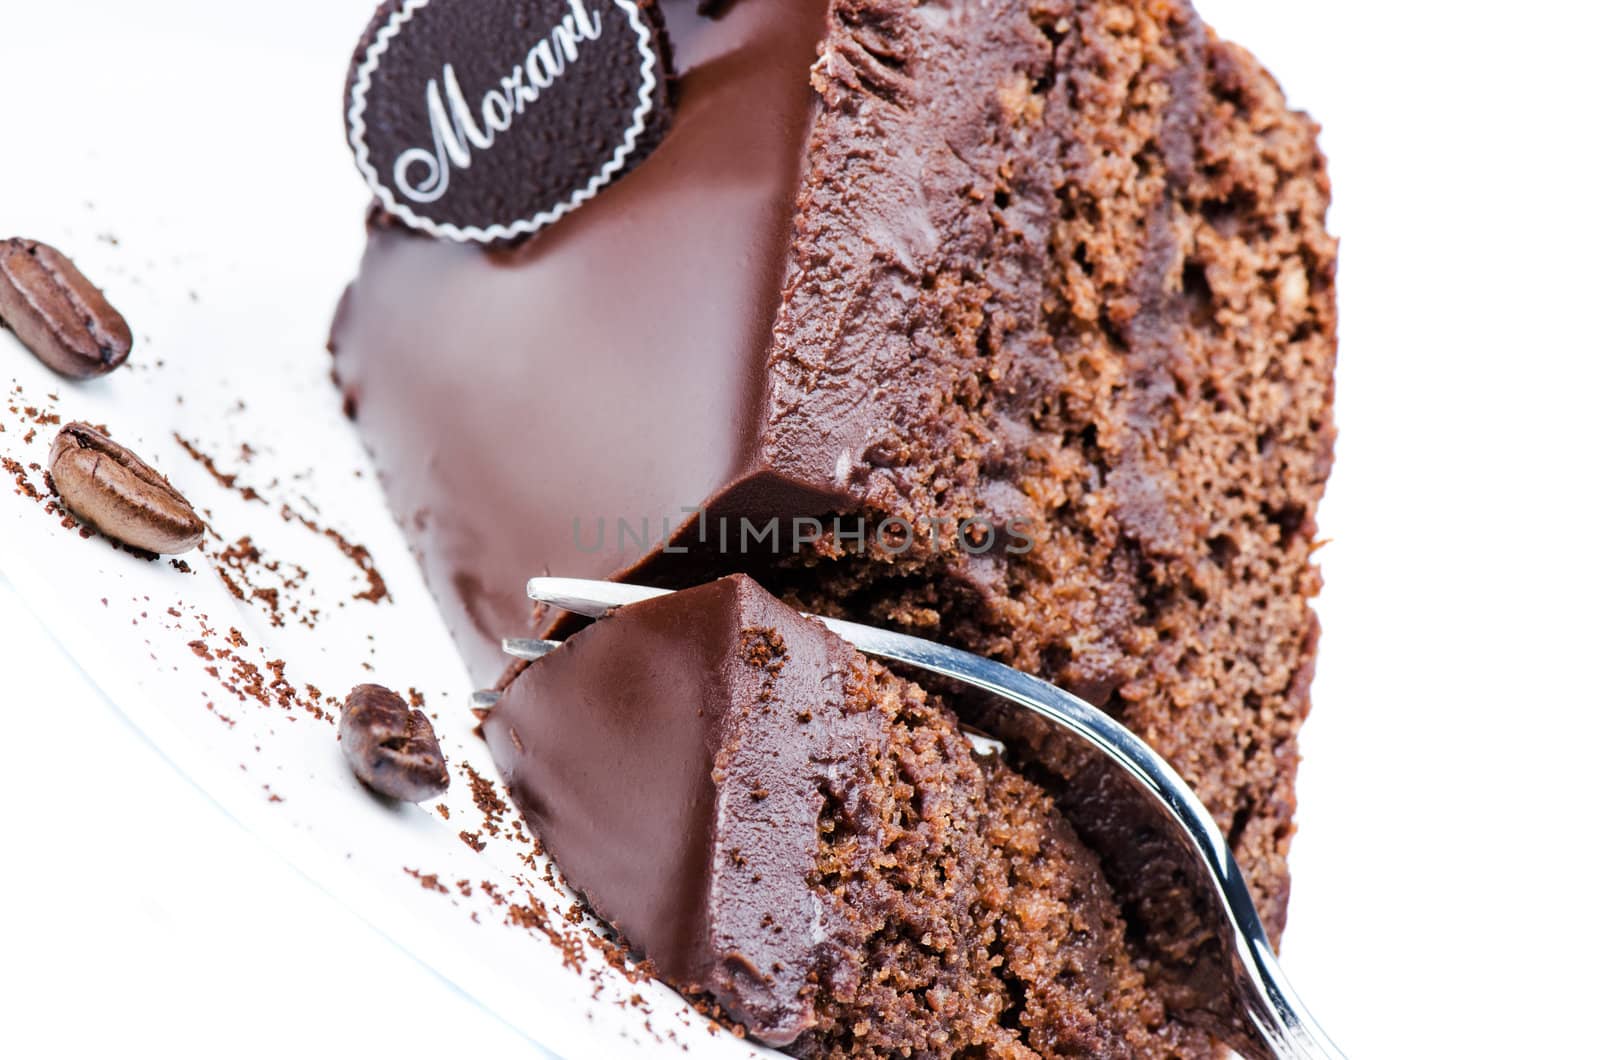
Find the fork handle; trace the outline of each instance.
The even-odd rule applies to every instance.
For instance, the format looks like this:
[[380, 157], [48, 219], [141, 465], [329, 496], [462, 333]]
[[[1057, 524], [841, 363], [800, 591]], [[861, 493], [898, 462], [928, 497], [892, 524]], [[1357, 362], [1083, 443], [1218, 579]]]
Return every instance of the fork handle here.
[[1247, 999], [1247, 1015], [1266, 1048], [1257, 1052], [1262, 1060], [1344, 1060], [1344, 1055], [1321, 1028], [1295, 993], [1281, 970], [1274, 953], [1263, 939], [1249, 940], [1244, 949], [1252, 968], [1237, 970], [1253, 982], [1242, 983], [1241, 996]]

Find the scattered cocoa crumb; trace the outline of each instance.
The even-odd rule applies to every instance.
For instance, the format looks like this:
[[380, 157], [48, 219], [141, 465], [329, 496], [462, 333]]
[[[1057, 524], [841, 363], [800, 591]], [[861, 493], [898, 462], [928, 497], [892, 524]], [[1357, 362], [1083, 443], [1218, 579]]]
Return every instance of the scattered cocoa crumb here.
[[[296, 615], [304, 626], [313, 627], [314, 622], [298, 603], [285, 606], [284, 593], [297, 593], [308, 583], [309, 571], [297, 564], [266, 558], [251, 536], [247, 535], [218, 550], [210, 546], [202, 546], [202, 550], [212, 558], [214, 567], [231, 594], [237, 599], [258, 604], [273, 627], [284, 627], [287, 615]], [[277, 585], [262, 584], [270, 579], [278, 581]]]
[[[336, 529], [322, 525], [285, 504], [280, 504], [279, 515], [286, 522], [297, 522], [334, 543], [345, 557], [354, 563], [366, 581], [368, 587], [353, 595], [355, 599], [377, 603], [391, 598], [386, 585], [367, 547], [352, 542]], [[269, 503], [262, 491], [253, 486], [241, 483], [238, 474], [223, 472], [213, 457], [201, 450], [196, 443], [175, 433], [174, 438], [187, 454], [204, 468], [218, 484], [248, 501], [265, 504]], [[274, 610], [280, 606], [280, 602], [265, 600], [238, 570], [233, 570], [232, 577], [224, 576], [230, 590], [237, 598], [261, 600]], [[257, 451], [246, 443], [240, 446], [240, 462], [250, 463]], [[281, 624], [281, 614], [277, 614], [276, 624]]]
[[486, 779], [476, 772], [470, 764], [462, 763], [460, 768], [468, 780], [471, 788], [474, 803], [483, 815], [484, 821], [483, 829], [491, 836], [500, 836], [505, 815], [509, 812], [509, 807], [498, 793], [493, 782]]
[[418, 881], [424, 889], [435, 891], [444, 894], [450, 894], [450, 889], [441, 883], [437, 874], [423, 874], [418, 870], [405, 867], [404, 871]]
[[352, 543], [343, 534], [332, 528], [323, 526], [283, 504], [279, 514], [287, 521], [291, 520], [298, 521], [308, 529], [323, 536], [334, 543], [345, 556], [355, 564], [367, 581], [367, 589], [354, 594], [354, 599], [377, 603], [387, 600], [392, 600], [384, 579], [378, 570], [368, 548], [364, 545]]
[[4, 467], [5, 471], [13, 475], [17, 488], [15, 492], [35, 501], [42, 501], [42, 495], [36, 486], [29, 479], [27, 469], [20, 463], [10, 457], [2, 457], [0, 461], [0, 466]]
[[245, 500], [265, 504], [265, 499], [254, 487], [238, 485], [238, 476], [234, 474], [227, 474], [221, 471], [212, 457], [202, 451], [193, 443], [175, 432], [173, 438], [186, 453], [203, 467], [220, 486], [235, 492]]
[[[333, 723], [337, 717], [326, 705], [327, 699], [318, 691], [302, 691], [287, 677], [287, 664], [281, 659], [265, 659], [259, 664], [244, 658], [241, 652], [250, 646], [238, 629], [230, 629], [225, 643], [199, 638], [187, 642], [191, 652], [202, 661], [213, 664], [204, 667], [204, 671], [238, 701], [307, 714], [316, 719]], [[213, 638], [216, 632], [207, 630]]]
[[529, 892], [526, 904], [512, 904], [507, 907], [506, 923], [542, 934], [562, 952], [563, 965], [575, 971], [581, 970], [584, 963], [583, 941], [579, 935], [562, 931], [552, 923], [546, 906]]

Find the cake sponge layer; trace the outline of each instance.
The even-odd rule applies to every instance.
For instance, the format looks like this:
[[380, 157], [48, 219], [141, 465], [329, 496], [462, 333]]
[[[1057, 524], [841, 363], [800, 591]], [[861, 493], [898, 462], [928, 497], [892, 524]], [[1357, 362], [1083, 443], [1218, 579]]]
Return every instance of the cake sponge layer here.
[[819, 624], [795, 614], [742, 575], [616, 611], [519, 673], [484, 727], [514, 797], [572, 885], [676, 986], [710, 995], [760, 1039], [803, 1056], [1155, 1056], [1209, 1051], [1206, 1038], [1175, 1026], [1132, 962], [1115, 898], [1094, 855], [1079, 841], [1049, 797], [993, 757], [979, 757], [939, 699], [862, 656]]

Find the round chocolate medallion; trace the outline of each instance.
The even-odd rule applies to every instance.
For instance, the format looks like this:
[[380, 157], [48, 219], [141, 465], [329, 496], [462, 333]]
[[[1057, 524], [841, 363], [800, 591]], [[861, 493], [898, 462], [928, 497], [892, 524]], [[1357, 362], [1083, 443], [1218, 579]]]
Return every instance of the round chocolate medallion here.
[[666, 122], [665, 49], [653, 5], [633, 0], [388, 0], [356, 53], [347, 99], [348, 134], [360, 171], [387, 211], [409, 225], [444, 239], [489, 242], [529, 235], [588, 201], [648, 151]]

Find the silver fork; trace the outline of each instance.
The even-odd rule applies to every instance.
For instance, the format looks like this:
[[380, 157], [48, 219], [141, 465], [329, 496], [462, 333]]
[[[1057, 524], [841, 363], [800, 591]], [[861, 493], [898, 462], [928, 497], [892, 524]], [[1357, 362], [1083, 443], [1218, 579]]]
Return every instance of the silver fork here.
[[[1207, 917], [1221, 948], [1209, 975], [1189, 966], [1177, 971], [1186, 999], [1183, 1012], [1251, 1060], [1342, 1060], [1342, 1056], [1293, 991], [1280, 968], [1240, 870], [1214, 820], [1191, 789], [1161, 757], [1132, 732], [1086, 702], [1042, 680], [986, 658], [926, 640], [825, 616], [812, 616], [862, 652], [942, 676], [1029, 710], [1072, 734], [1110, 767], [1103, 772], [1125, 790], [1119, 794], [1140, 817], [1141, 835], [1157, 834], [1169, 854], [1195, 871], [1171, 877], [1163, 874], [1157, 888], [1166, 903], [1176, 894], [1181, 908]], [[669, 594], [664, 590], [600, 581], [542, 577], [529, 581], [530, 599], [596, 619], [612, 609]], [[556, 641], [506, 640], [505, 651], [515, 658], [537, 660], [560, 646]], [[497, 696], [481, 692], [473, 698], [476, 707], [492, 706]]]

